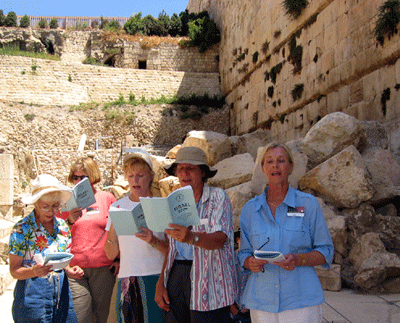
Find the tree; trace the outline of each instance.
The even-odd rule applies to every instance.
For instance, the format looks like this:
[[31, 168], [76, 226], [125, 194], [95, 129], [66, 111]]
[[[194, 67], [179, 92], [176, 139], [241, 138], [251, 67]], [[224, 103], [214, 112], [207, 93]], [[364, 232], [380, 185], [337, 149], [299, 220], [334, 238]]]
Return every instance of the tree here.
[[199, 52], [204, 52], [210, 47], [214, 44], [218, 43], [220, 40], [220, 34], [217, 26], [214, 21], [209, 18], [208, 14], [202, 18], [199, 18], [193, 21], [189, 22], [189, 32], [188, 32], [190, 39], [190, 45], [194, 46], [199, 48]]
[[56, 18], [52, 18], [49, 24], [49, 27], [52, 29], [57, 29], [58, 27], [58, 20]]
[[170, 25], [169, 34], [173, 37], [175, 37], [182, 34], [181, 33], [182, 23], [180, 18], [175, 12], [171, 17], [170, 21]]
[[170, 28], [170, 19], [167, 13], [163, 10], [159, 15], [158, 18], [155, 31], [157, 36], [167, 36]]
[[132, 35], [136, 35], [135, 34], [143, 31], [142, 14], [142, 12], [140, 12], [132, 16], [131, 16], [129, 20], [124, 24], [124, 28], [127, 33]]
[[5, 17], [3, 11], [4, 10], [0, 10], [0, 26], [4, 26], [5, 22]]
[[157, 34], [156, 33], [157, 27], [157, 20], [153, 17], [151, 15], [147, 15], [141, 20], [142, 30], [138, 30], [137, 33], [141, 33], [144, 35], [148, 35], [148, 36]]
[[30, 25], [30, 20], [28, 16], [26, 15], [25, 15], [21, 18], [20, 23], [20, 27], [25, 28], [29, 27]]
[[43, 18], [38, 22], [38, 24], [39, 28], [43, 29], [47, 28], [47, 20]]
[[114, 20], [107, 22], [104, 28], [105, 30], [114, 31], [119, 31], [121, 28], [121, 26], [119, 22], [115, 20]]
[[5, 19], [5, 26], [10, 27], [17, 27], [17, 17], [15, 13], [16, 12], [10, 11], [7, 15]]

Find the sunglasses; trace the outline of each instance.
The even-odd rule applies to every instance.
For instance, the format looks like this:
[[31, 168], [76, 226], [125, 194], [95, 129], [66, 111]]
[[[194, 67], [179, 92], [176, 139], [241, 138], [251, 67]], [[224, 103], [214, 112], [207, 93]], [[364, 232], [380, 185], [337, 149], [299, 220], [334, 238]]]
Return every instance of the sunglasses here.
[[88, 177], [87, 175], [77, 176], [79, 175], [72, 175], [72, 177], [71, 177], [73, 181], [80, 180], [82, 180]]

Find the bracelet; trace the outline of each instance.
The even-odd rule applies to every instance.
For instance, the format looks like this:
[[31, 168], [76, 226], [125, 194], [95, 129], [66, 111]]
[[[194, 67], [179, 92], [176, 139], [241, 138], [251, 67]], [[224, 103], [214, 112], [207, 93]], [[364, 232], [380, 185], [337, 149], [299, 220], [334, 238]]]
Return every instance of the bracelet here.
[[306, 259], [305, 258], [305, 254], [303, 253], [300, 254], [301, 258], [301, 265], [299, 266], [305, 266]]
[[160, 240], [156, 238], [155, 240], [157, 240], [153, 243], [150, 243], [151, 246], [154, 247], [160, 242]]
[[118, 240], [112, 241], [111, 240], [107, 238], [106, 241], [111, 244], [115, 244], [117, 241]]

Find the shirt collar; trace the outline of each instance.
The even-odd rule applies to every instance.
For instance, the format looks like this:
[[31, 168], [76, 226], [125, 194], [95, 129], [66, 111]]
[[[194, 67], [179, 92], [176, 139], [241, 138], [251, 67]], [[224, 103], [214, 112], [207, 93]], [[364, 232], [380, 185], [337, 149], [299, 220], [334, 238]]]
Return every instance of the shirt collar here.
[[209, 199], [210, 195], [210, 190], [211, 190], [209, 186], [205, 183], [204, 183], [202, 195], [199, 202], [202, 203], [204, 203]]
[[[282, 203], [283, 203], [291, 207], [295, 207], [295, 189], [291, 187], [290, 183], [289, 186], [287, 194], [285, 198]], [[267, 208], [266, 192], [268, 191], [268, 186], [267, 186], [264, 191], [264, 193], [257, 197], [260, 198], [260, 203], [257, 204], [257, 209], [256, 211], [260, 210], [262, 207]]]

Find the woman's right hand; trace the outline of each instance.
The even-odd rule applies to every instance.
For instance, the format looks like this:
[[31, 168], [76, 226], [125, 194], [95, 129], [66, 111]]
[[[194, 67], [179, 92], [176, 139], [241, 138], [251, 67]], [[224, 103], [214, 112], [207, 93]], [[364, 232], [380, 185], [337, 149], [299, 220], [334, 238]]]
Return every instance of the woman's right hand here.
[[82, 215], [82, 209], [80, 208], [76, 208], [72, 210], [69, 213], [68, 219], [71, 224], [75, 223]]
[[42, 265], [36, 264], [36, 265], [32, 267], [33, 273], [34, 273], [34, 277], [41, 277], [45, 276], [51, 271], [52, 267], [52, 265]]
[[256, 257], [250, 256], [245, 259], [244, 266], [245, 268], [250, 270], [255, 273], [257, 273], [263, 270], [264, 266], [265, 265], [269, 262], [267, 261], [254, 258]]
[[165, 287], [163, 282], [159, 281], [158, 281], [156, 285], [155, 297], [155, 301], [161, 309], [162, 309], [168, 312], [170, 309], [170, 307], [168, 293]]

